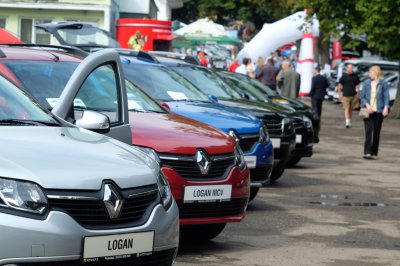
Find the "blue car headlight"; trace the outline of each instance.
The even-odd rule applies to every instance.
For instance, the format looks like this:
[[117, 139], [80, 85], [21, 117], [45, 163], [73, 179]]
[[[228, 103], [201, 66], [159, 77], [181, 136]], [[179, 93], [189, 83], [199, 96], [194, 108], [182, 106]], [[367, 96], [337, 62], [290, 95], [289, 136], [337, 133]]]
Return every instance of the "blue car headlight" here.
[[270, 138], [266, 127], [264, 126], [260, 128], [260, 135], [259, 133], [260, 138], [259, 139], [261, 143], [268, 143], [270, 140]]
[[236, 163], [241, 171], [246, 165], [246, 164], [243, 152], [239, 145], [237, 143], [234, 150], [235, 159]]
[[4, 208], [37, 214], [41, 215], [45, 213], [47, 209], [48, 205], [47, 199], [40, 187], [32, 182], [22, 181], [12, 179], [0, 178], [0, 206]]

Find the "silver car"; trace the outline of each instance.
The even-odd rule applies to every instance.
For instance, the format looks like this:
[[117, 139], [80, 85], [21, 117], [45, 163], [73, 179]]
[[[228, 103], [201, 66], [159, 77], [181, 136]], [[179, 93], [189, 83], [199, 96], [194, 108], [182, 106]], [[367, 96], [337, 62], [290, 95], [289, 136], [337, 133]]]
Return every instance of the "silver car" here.
[[[77, 127], [43, 110], [11, 82], [0, 75], [0, 265], [109, 265], [172, 265], [176, 255], [179, 237], [178, 209], [173, 199], [167, 182], [156, 162], [138, 149], [108, 137]], [[82, 86], [76, 77], [89, 72], [81, 81], [82, 82], [106, 62], [114, 66], [111, 72], [118, 80], [122, 74], [118, 72], [119, 56], [114, 52], [105, 51], [86, 60], [78, 72], [72, 75], [69, 85], [70, 92]], [[76, 123], [98, 131], [110, 131], [110, 118], [100, 112], [88, 111]], [[116, 86], [125, 86], [121, 82], [116, 82]]]

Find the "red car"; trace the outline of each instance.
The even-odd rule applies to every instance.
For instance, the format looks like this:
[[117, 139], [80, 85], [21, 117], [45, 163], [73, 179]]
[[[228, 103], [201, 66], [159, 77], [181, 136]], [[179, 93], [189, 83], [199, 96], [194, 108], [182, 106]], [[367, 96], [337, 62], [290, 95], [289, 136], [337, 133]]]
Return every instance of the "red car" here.
[[[132, 133], [132, 144], [138, 146], [160, 163], [162, 170], [169, 180], [173, 195], [179, 207], [180, 215], [181, 231], [184, 237], [196, 237], [196, 239], [210, 239], [218, 235], [228, 222], [239, 222], [244, 218], [249, 196], [249, 187], [250, 183], [249, 172], [241, 150], [232, 137], [213, 127], [191, 119], [173, 113], [163, 107], [134, 85], [126, 81], [127, 98], [129, 115], [129, 122]], [[56, 103], [71, 74], [81, 61], [79, 57], [62, 50], [36, 49], [31, 49], [20, 47], [1, 47], [2, 55], [0, 59], [0, 71], [31, 95], [44, 107], [51, 109]], [[116, 108], [118, 101], [114, 99], [117, 93], [111, 89], [111, 81], [105, 80], [102, 72], [108, 69], [98, 69], [97, 75], [91, 75], [92, 79], [87, 79], [81, 89], [75, 97], [74, 106], [75, 115], [83, 110], [97, 110], [107, 114], [106, 108]]]

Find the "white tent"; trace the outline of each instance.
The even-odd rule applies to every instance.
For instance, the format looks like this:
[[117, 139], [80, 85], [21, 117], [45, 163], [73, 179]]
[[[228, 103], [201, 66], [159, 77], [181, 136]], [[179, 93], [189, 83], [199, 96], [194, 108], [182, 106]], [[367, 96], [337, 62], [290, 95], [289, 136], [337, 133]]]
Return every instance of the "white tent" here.
[[311, 32], [315, 37], [319, 36], [319, 23], [315, 17], [312, 22], [311, 31], [304, 31], [303, 29], [305, 22], [306, 12], [301, 11], [271, 24], [265, 24], [260, 32], [239, 52], [238, 57], [240, 62], [245, 57], [251, 58], [253, 62], [256, 62], [258, 57], [260, 56], [266, 59], [270, 54], [280, 47], [291, 42], [301, 39], [303, 32]]
[[222, 25], [215, 23], [211, 20], [207, 18], [202, 18], [204, 19], [199, 19], [196, 21], [173, 32], [177, 35], [198, 34], [208, 34], [214, 36], [229, 36], [225, 31], [224, 27]]

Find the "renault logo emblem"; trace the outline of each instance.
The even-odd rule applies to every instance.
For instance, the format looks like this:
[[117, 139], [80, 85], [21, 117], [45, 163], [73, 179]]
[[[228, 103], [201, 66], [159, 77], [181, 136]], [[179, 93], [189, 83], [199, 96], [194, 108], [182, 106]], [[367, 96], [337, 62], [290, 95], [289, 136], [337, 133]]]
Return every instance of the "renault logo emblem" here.
[[201, 150], [198, 150], [196, 154], [196, 160], [198, 167], [199, 165], [200, 172], [204, 175], [208, 174], [209, 170], [211, 166], [211, 161], [206, 154], [206, 153]]
[[121, 197], [118, 193], [115, 187], [111, 184], [105, 184], [104, 191], [104, 196], [103, 201], [108, 213], [111, 220], [114, 220], [119, 218], [124, 200]]

